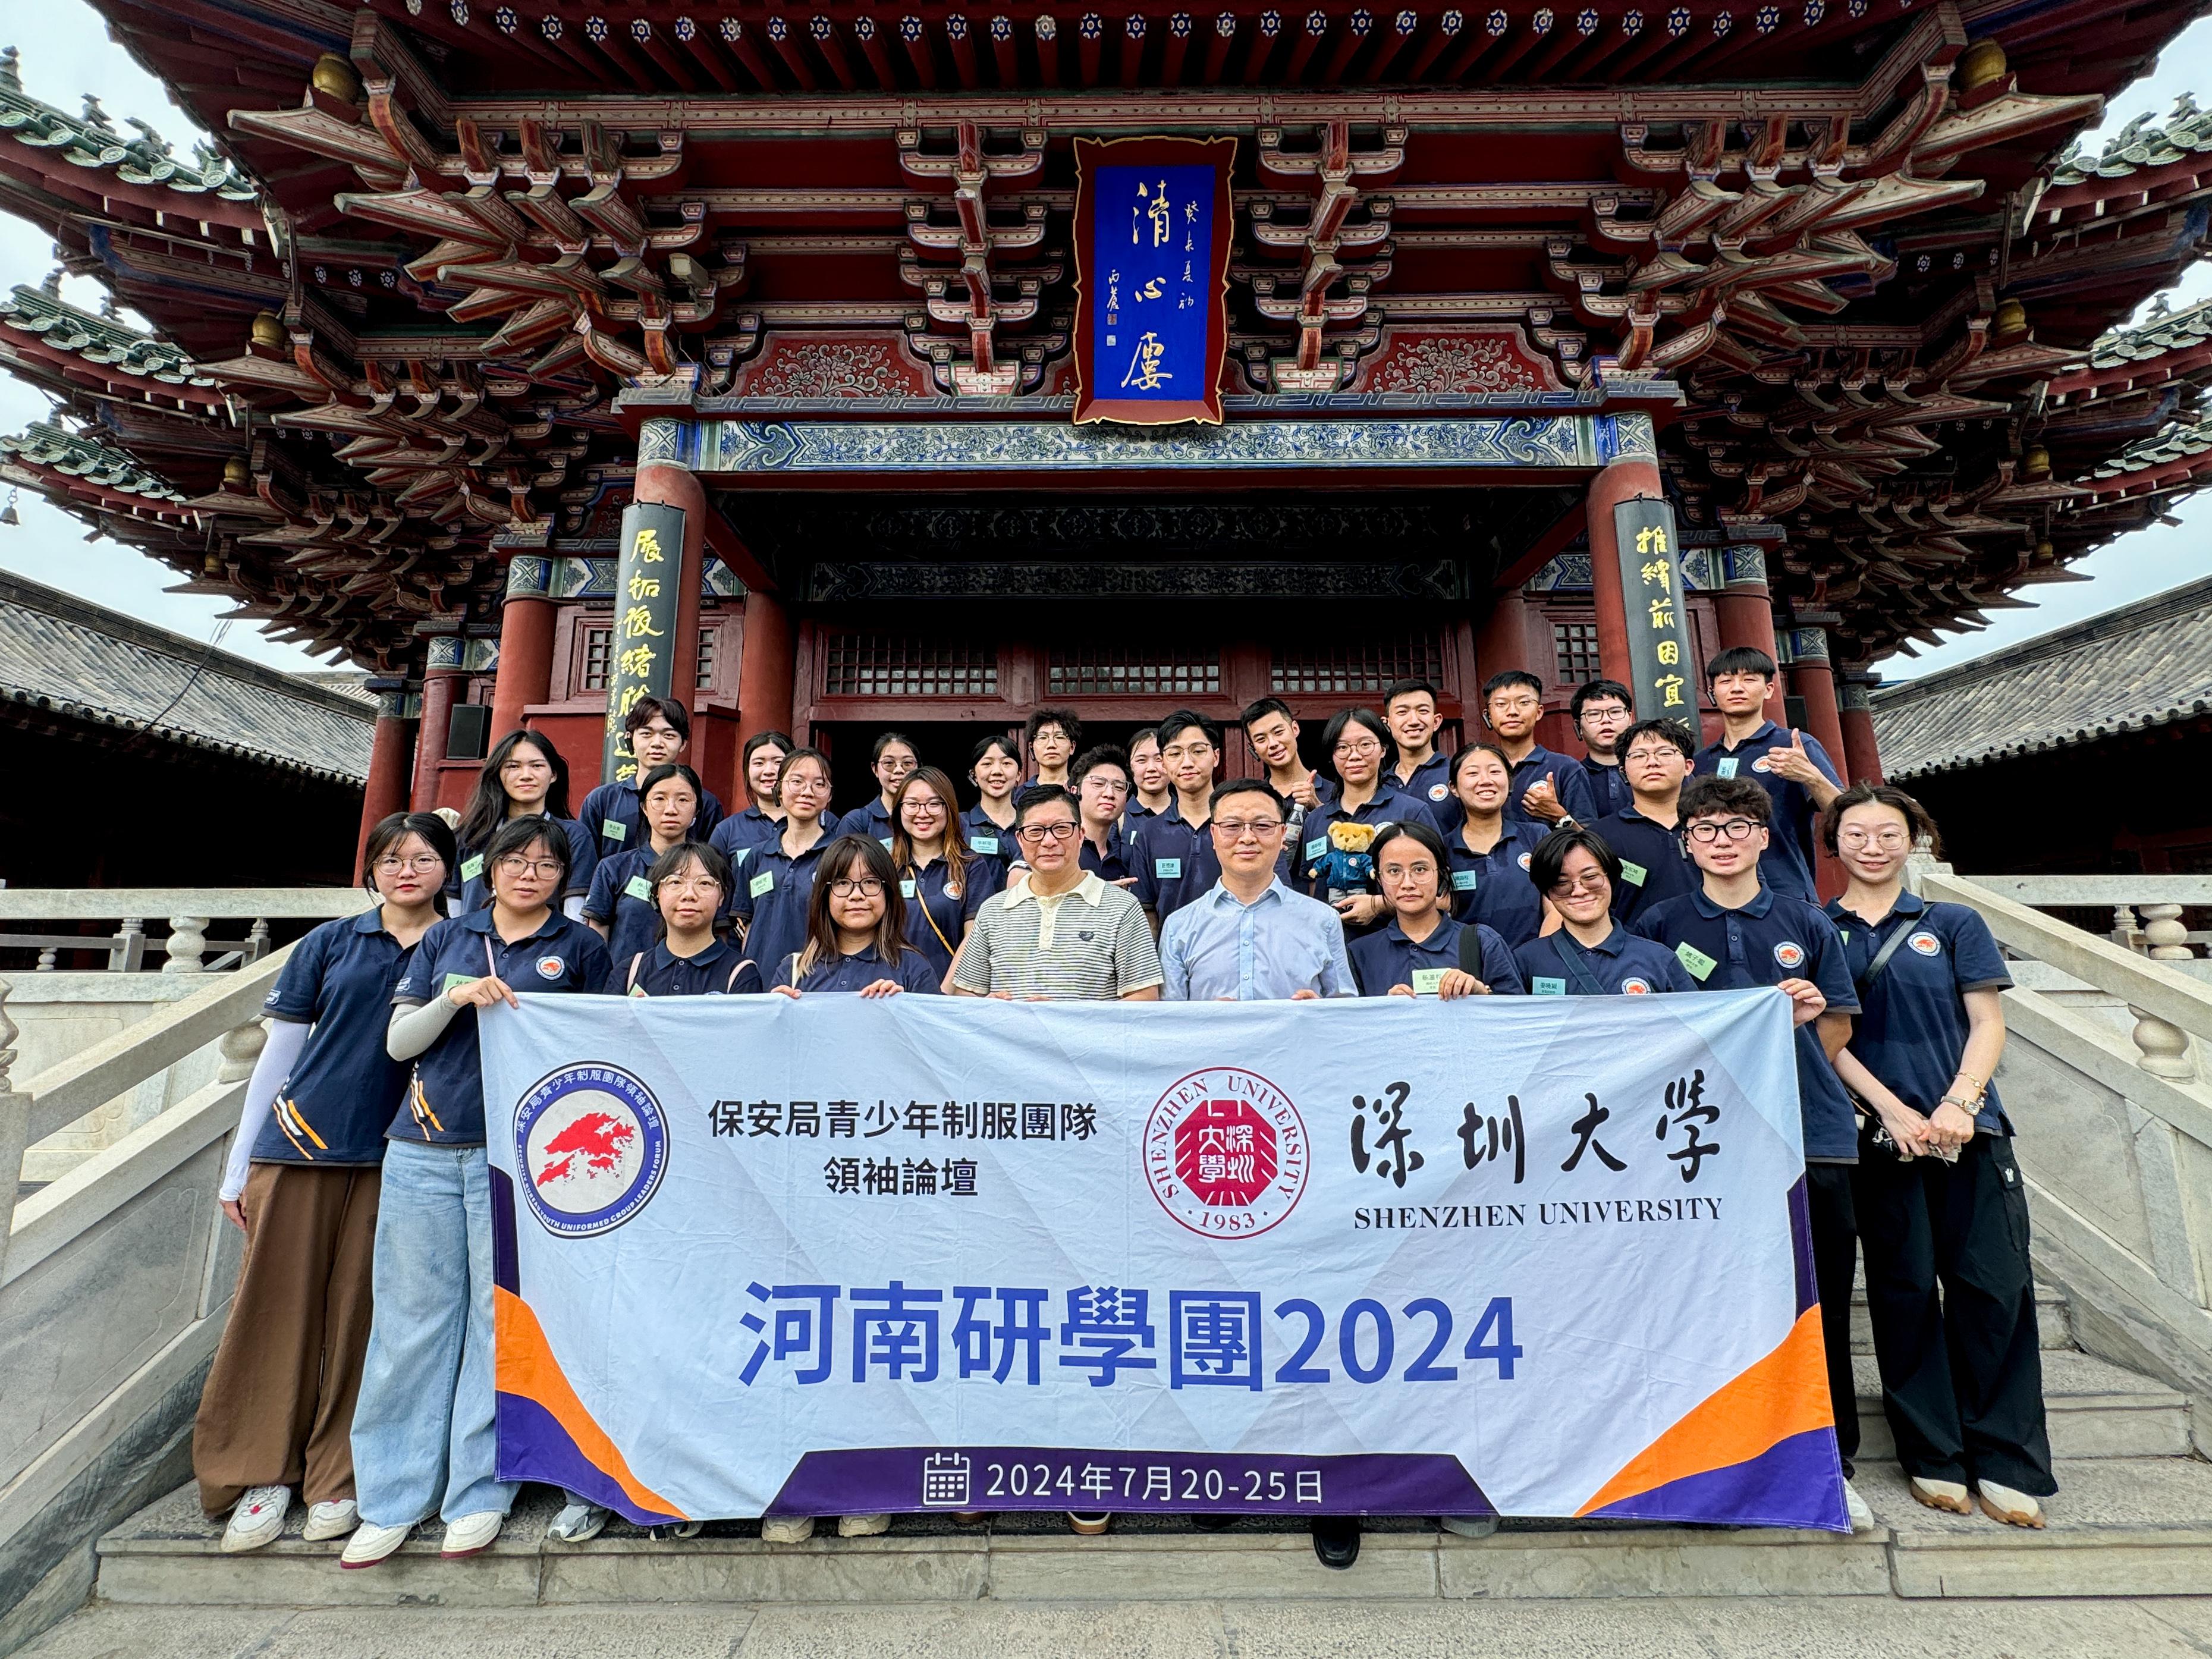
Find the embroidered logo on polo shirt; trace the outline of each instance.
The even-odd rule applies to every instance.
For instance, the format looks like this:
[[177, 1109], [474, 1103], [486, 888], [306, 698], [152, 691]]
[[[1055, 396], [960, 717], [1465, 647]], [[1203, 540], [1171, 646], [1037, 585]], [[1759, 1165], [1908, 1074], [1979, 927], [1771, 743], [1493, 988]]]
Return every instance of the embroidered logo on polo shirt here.
[[1806, 959], [1806, 952], [1802, 945], [1784, 939], [1774, 946], [1773, 956], [1779, 965], [1787, 969], [1794, 969], [1802, 965]]
[[540, 977], [550, 981], [559, 979], [566, 969], [565, 959], [559, 955], [549, 955], [538, 958], [534, 965], [536, 971]]
[[1531, 855], [1526, 852], [1518, 856], [1517, 862], [1520, 867], [1525, 872], [1529, 870], [1531, 863]]
[[1922, 931], [1914, 933], [1908, 938], [1907, 944], [1918, 953], [1931, 957], [1938, 954], [1941, 949], [1940, 938], [1930, 932]]
[[1620, 986], [1620, 993], [1629, 994], [1651, 994], [1652, 988], [1649, 982], [1639, 977], [1627, 977], [1623, 980]]
[[1428, 793], [1429, 799], [1434, 802], [1441, 802], [1446, 799], [1449, 793], [1449, 787], [1442, 782], [1431, 786]]

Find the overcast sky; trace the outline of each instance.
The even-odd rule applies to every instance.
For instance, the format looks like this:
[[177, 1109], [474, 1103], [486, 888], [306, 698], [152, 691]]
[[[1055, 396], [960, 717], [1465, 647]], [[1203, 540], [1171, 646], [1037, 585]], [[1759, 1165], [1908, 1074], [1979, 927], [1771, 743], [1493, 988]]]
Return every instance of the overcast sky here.
[[[324, 665], [297, 648], [263, 638], [246, 623], [218, 623], [225, 601], [162, 591], [178, 579], [167, 568], [105, 538], [87, 544], [77, 522], [27, 494], [20, 502], [21, 528], [0, 527], [0, 567], [203, 641], [221, 627], [224, 647], [289, 669]], [[2035, 609], [1995, 612], [1991, 627], [1912, 659], [1895, 657], [1883, 666], [1894, 678], [1909, 678], [2133, 601], [2212, 570], [2205, 549], [2212, 534], [2212, 494], [2181, 505], [2177, 526], [2155, 526], [2121, 538], [2074, 567], [2093, 580], [2026, 590]], [[95, 93], [117, 125], [135, 115], [149, 122], [188, 155], [196, 131], [167, 100], [162, 88], [108, 40], [100, 17], [80, 0], [16, 0], [0, 40], [21, 50], [24, 85], [33, 94], [73, 111], [84, 93]], [[2196, 22], [2179, 38], [2154, 72], [2115, 100], [2098, 137], [2146, 110], [2163, 115], [2184, 90], [2212, 95], [2212, 17]], [[40, 280], [53, 264], [49, 244], [33, 228], [0, 214], [0, 288]], [[0, 428], [15, 432], [48, 412], [42, 395], [0, 374]], [[2188, 273], [2172, 299], [2177, 306], [2212, 295], [2212, 268], [2201, 264]], [[96, 310], [103, 291], [88, 281], [71, 280], [64, 291], [75, 302]]]

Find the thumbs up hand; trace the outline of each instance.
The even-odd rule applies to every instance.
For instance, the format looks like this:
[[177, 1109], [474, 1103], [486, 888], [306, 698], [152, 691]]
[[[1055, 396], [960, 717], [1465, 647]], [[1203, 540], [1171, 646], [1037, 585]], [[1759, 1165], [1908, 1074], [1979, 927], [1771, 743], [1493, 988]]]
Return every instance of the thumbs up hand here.
[[1790, 747], [1772, 749], [1753, 763], [1753, 769], [1761, 770], [1803, 785], [1810, 785], [1824, 780], [1824, 775], [1806, 750], [1804, 732], [1792, 728]]

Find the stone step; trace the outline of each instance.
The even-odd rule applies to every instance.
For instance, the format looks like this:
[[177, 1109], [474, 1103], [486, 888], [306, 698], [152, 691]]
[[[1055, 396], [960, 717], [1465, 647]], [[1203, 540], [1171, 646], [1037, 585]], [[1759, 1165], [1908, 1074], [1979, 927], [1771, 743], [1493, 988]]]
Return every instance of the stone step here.
[[[2187, 1397], [2157, 1382], [2086, 1353], [2068, 1350], [2043, 1352], [2044, 1394], [2053, 1456], [2063, 1459], [2124, 1458], [2180, 1456], [2190, 1452], [2190, 1403]], [[1894, 1439], [1881, 1411], [1877, 1362], [1868, 1355], [1854, 1360], [1855, 1380], [1858, 1389], [1863, 1459], [1887, 1460], [1895, 1457]]]
[[[2040, 1346], [2046, 1350], [2069, 1350], [2074, 1345], [2069, 1308], [2063, 1293], [2039, 1283], [2035, 1294]], [[1870, 1326], [1868, 1321], [1863, 1274], [1855, 1289], [1851, 1313], [1852, 1346], [1855, 1354], [1871, 1354], [1874, 1351]]]
[[1303, 1528], [1255, 1519], [1225, 1533], [1200, 1532], [1176, 1517], [1121, 1518], [1104, 1538], [1075, 1538], [1055, 1516], [1007, 1516], [971, 1530], [939, 1517], [898, 1516], [886, 1535], [767, 1546], [752, 1522], [715, 1523], [698, 1540], [657, 1542], [620, 1522], [582, 1547], [544, 1542], [555, 1498], [532, 1487], [494, 1548], [465, 1563], [441, 1562], [434, 1535], [420, 1536], [380, 1567], [347, 1573], [335, 1565], [339, 1545], [301, 1543], [296, 1510], [289, 1535], [263, 1553], [225, 1557], [188, 1487], [149, 1507], [101, 1540], [97, 1595], [104, 1603], [165, 1606], [509, 1607], [656, 1603], [1206, 1601], [1224, 1596], [1417, 1601], [1589, 1596], [2028, 1595], [2136, 1596], [2203, 1593], [2212, 1583], [2212, 1466], [2187, 1458], [2106, 1458], [2064, 1462], [2048, 1531], [2032, 1533], [1919, 1509], [1894, 1465], [1863, 1465], [1858, 1485], [1885, 1524], [1856, 1538], [1814, 1532], [1560, 1522], [1512, 1522], [1488, 1540], [1458, 1540], [1412, 1518], [1372, 1522], [1358, 1567], [1346, 1573], [1320, 1568]]

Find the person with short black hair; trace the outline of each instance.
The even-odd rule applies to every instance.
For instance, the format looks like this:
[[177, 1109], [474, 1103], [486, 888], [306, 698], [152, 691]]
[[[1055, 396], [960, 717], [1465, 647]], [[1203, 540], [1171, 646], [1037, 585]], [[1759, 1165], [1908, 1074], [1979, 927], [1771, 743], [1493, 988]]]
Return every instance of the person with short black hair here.
[[1097, 745], [1079, 756], [1070, 769], [1080, 806], [1083, 835], [1078, 845], [1081, 866], [1117, 886], [1133, 887], [1137, 878], [1123, 825], [1130, 790], [1129, 763], [1124, 751], [1112, 745]]
[[1689, 858], [1680, 828], [1679, 799], [1696, 748], [1688, 729], [1678, 721], [1664, 719], [1638, 722], [1620, 736], [1620, 769], [1632, 792], [1631, 804], [1589, 826], [1619, 856], [1622, 871], [1613, 884], [1614, 914], [1623, 923], [1631, 923], [1645, 906], [1689, 892], [1698, 884], [1698, 869]]
[[[691, 733], [690, 714], [678, 698], [641, 697], [623, 717], [623, 729], [634, 758], [632, 781], [616, 780], [601, 783], [586, 794], [578, 812], [579, 820], [596, 840], [596, 855], [601, 862], [639, 845], [644, 831], [643, 780], [660, 766], [684, 763]], [[702, 787], [692, 836], [707, 841], [723, 818], [723, 807], [717, 797]]]
[[1860, 1439], [1850, 1354], [1850, 1308], [1858, 1247], [1850, 1172], [1859, 1154], [1854, 1109], [1834, 1066], [1860, 1006], [1842, 941], [1831, 919], [1814, 905], [1766, 887], [1760, 879], [1773, 805], [1767, 791], [1748, 778], [1694, 777], [1683, 789], [1680, 810], [1701, 884], [1686, 895], [1645, 907], [1633, 930], [1670, 948], [1692, 979], [1708, 991], [1776, 986], [1791, 999], [1810, 1231], [1835, 1429], [1854, 1531], [1873, 1527], [1872, 1515], [1849, 1481]]
[[1056, 784], [1064, 787], [1072, 787], [1067, 769], [1082, 741], [1082, 721], [1070, 709], [1040, 707], [1030, 714], [1024, 725], [1024, 738], [1032, 765], [1029, 784]]
[[1289, 705], [1281, 698], [1271, 696], [1255, 701], [1244, 708], [1238, 719], [1247, 740], [1266, 770], [1267, 783], [1285, 801], [1291, 836], [1297, 836], [1305, 811], [1321, 805], [1321, 794], [1332, 787], [1305, 764], [1299, 750], [1300, 726]]
[[1164, 1000], [1304, 1000], [1358, 994], [1345, 954], [1344, 931], [1335, 908], [1292, 891], [1279, 877], [1287, 822], [1284, 800], [1264, 781], [1249, 778], [1228, 781], [1213, 790], [1207, 827], [1222, 873], [1213, 887], [1167, 919], [1158, 944], [1164, 976]]
[[1340, 915], [1347, 939], [1383, 926], [1390, 908], [1375, 885], [1371, 846], [1382, 826], [1394, 823], [1434, 823], [1426, 802], [1393, 785], [1385, 769], [1394, 738], [1390, 729], [1372, 710], [1355, 707], [1339, 711], [1323, 729], [1323, 769], [1334, 787], [1331, 793], [1304, 817], [1292, 866], [1307, 896], [1328, 902]]
[[787, 817], [778, 838], [732, 860], [735, 884], [731, 913], [744, 926], [745, 951], [766, 970], [805, 945], [811, 894], [821, 857], [834, 837], [823, 825], [833, 785], [829, 760], [817, 750], [802, 747], [790, 751], [780, 767], [775, 788]]
[[484, 872], [488, 847], [505, 823], [541, 817], [556, 824], [567, 842], [567, 890], [556, 900], [573, 917], [580, 915], [597, 861], [597, 840], [568, 811], [568, 767], [556, 745], [543, 733], [519, 729], [495, 743], [481, 768], [469, 801], [455, 829], [459, 864], [448, 872], [447, 892], [456, 914], [480, 908], [490, 902], [491, 888]]
[[1620, 811], [1630, 804], [1631, 792], [1621, 766], [1617, 744], [1634, 718], [1632, 693], [1620, 682], [1599, 678], [1580, 686], [1571, 699], [1570, 714], [1586, 751], [1581, 764], [1595, 814], [1601, 817]]
[[894, 730], [878, 732], [871, 744], [871, 771], [878, 784], [878, 795], [860, 808], [841, 817], [839, 833], [865, 834], [887, 844], [896, 825], [895, 801], [899, 786], [920, 765], [918, 752], [908, 736]]
[[[1393, 913], [1389, 924], [1349, 942], [1346, 952], [1363, 996], [1435, 994], [1447, 1000], [1470, 994], [1519, 994], [1525, 989], [1510, 945], [1491, 927], [1480, 923], [1455, 921], [1449, 914], [1448, 862], [1443, 841], [1426, 822], [1412, 820], [1387, 826], [1373, 848], [1377, 883]], [[1493, 1527], [1468, 1528], [1467, 1535], [1485, 1536]]]
[[453, 834], [441, 817], [429, 813], [392, 813], [373, 826], [363, 853], [363, 885], [378, 903], [358, 915], [321, 923], [298, 942], [264, 1002], [268, 1036], [249, 1081], [217, 1195], [224, 1215], [246, 1237], [228, 1320], [201, 1394], [191, 1454], [203, 1510], [211, 1517], [229, 1511], [220, 1547], [228, 1553], [262, 1548], [280, 1536], [296, 1484], [308, 1509], [303, 1536], [311, 1542], [345, 1536], [358, 1522], [350, 1431], [371, 1322], [372, 1255], [391, 1108], [404, 1090], [408, 1068], [391, 1059], [384, 1041], [392, 997], [419, 943], [443, 913], [445, 876], [456, 858]]
[[627, 960], [616, 957], [605, 990], [610, 994], [647, 997], [758, 994], [766, 988], [757, 964], [718, 933], [716, 925], [726, 908], [734, 879], [729, 861], [708, 842], [678, 842], [659, 855], [644, 877], [659, 922], [659, 935], [651, 945]]
[[894, 805], [896, 827], [890, 849], [905, 913], [905, 939], [929, 963], [941, 983], [984, 900], [1001, 885], [1003, 867], [995, 859], [971, 854], [960, 823], [951, 779], [935, 767], [921, 767], [902, 780]]
[[1887, 1415], [1913, 1498], [1930, 1508], [1970, 1514], [1972, 1497], [1992, 1519], [2031, 1528], [2045, 1524], [2039, 1498], [2057, 1492], [2044, 1404], [2027, 1201], [2008, 1121], [1991, 1081], [2007, 1037], [2001, 995], [2013, 982], [1986, 921], [1966, 905], [1924, 901], [1905, 888], [1906, 865], [1917, 845], [1942, 856], [1935, 822], [1915, 798], [1890, 786], [1860, 783], [1841, 793], [1821, 813], [1820, 837], [1848, 873], [1847, 890], [1829, 906], [1863, 1006], [1837, 1070], [1878, 1121], [1864, 1129], [1852, 1185], [1865, 1261], [1868, 1309]]
[[[798, 746], [788, 734], [775, 730], [754, 733], [744, 744], [740, 759], [750, 801], [744, 809], [721, 820], [706, 837], [735, 866], [750, 849], [772, 842], [781, 835], [785, 820], [783, 809], [775, 798], [775, 781], [784, 759]], [[836, 832], [838, 815], [825, 810], [821, 821], [825, 832]]]
[[963, 814], [960, 820], [969, 848], [977, 855], [996, 860], [1002, 876], [1018, 858], [1012, 832], [1016, 819], [1014, 797], [1021, 784], [1021, 764], [1018, 745], [1009, 733], [995, 732], [980, 740], [973, 750], [969, 777], [980, 791], [979, 802]]
[[1529, 872], [1531, 883], [1561, 918], [1561, 927], [1543, 937], [1525, 941], [1516, 951], [1516, 961], [1533, 995], [1646, 994], [1696, 991], [1698, 985], [1666, 946], [1624, 929], [1613, 914], [1613, 891], [1621, 874], [1621, 862], [1602, 839], [1588, 830], [1571, 828], [1553, 831], [1535, 848]]
[[1543, 715], [1544, 684], [1534, 674], [1521, 670], [1508, 670], [1492, 676], [1483, 685], [1484, 719], [1508, 761], [1511, 774], [1511, 791], [1507, 810], [1511, 817], [1549, 829], [1566, 823], [1588, 823], [1597, 816], [1580, 763], [1540, 744], [1534, 734]]
[[1221, 874], [1212, 837], [1206, 830], [1220, 749], [1218, 730], [1211, 720], [1190, 710], [1177, 710], [1158, 724], [1162, 755], [1176, 793], [1166, 813], [1144, 821], [1136, 836], [1136, 884], [1134, 892], [1157, 931], [1176, 910], [1211, 890]]
[[1452, 757], [1449, 775], [1462, 821], [1442, 837], [1449, 860], [1447, 896], [1453, 917], [1462, 923], [1486, 925], [1512, 947], [1538, 936], [1547, 920], [1545, 900], [1528, 878], [1534, 852], [1545, 836], [1540, 826], [1508, 816], [1511, 784], [1511, 764], [1498, 745], [1484, 740], [1467, 743]]
[[[906, 938], [906, 905], [890, 852], [875, 837], [847, 833], [833, 842], [823, 854], [809, 898], [806, 935], [800, 947], [782, 958], [770, 976], [770, 992], [790, 997], [821, 993], [850, 993], [877, 999], [908, 992], [937, 994], [941, 975]], [[888, 1529], [888, 1516], [867, 1517], [880, 1523], [856, 1531], [841, 1524], [841, 1535], [866, 1535]]]
[[694, 839], [696, 817], [703, 791], [693, 769], [678, 763], [659, 766], [642, 781], [639, 793], [643, 802], [645, 834], [638, 842], [599, 862], [582, 910], [583, 918], [608, 944], [613, 961], [625, 964], [651, 947], [662, 926], [649, 874], [655, 862], [670, 849]]
[[1128, 744], [1132, 792], [1126, 814], [1125, 830], [1132, 831], [1145, 819], [1164, 814], [1173, 803], [1173, 790], [1161, 752], [1158, 728], [1146, 726], [1131, 735]]
[[1435, 738], [1440, 727], [1437, 690], [1432, 681], [1410, 677], [1392, 682], [1383, 692], [1382, 713], [1393, 741], [1393, 757], [1383, 775], [1387, 784], [1420, 802], [1441, 832], [1456, 824], [1458, 813], [1451, 797], [1447, 757], [1436, 747]]
[[1722, 736], [1697, 751], [1692, 769], [1698, 775], [1746, 779], [1763, 787], [1772, 799], [1771, 825], [1761, 867], [1762, 882], [1776, 892], [1817, 904], [1814, 856], [1818, 814], [1841, 793], [1841, 775], [1817, 738], [1801, 731], [1785, 729], [1766, 716], [1765, 708], [1779, 681], [1774, 659], [1754, 647], [1738, 646], [1717, 653], [1706, 665], [1706, 685], [1724, 721]]

